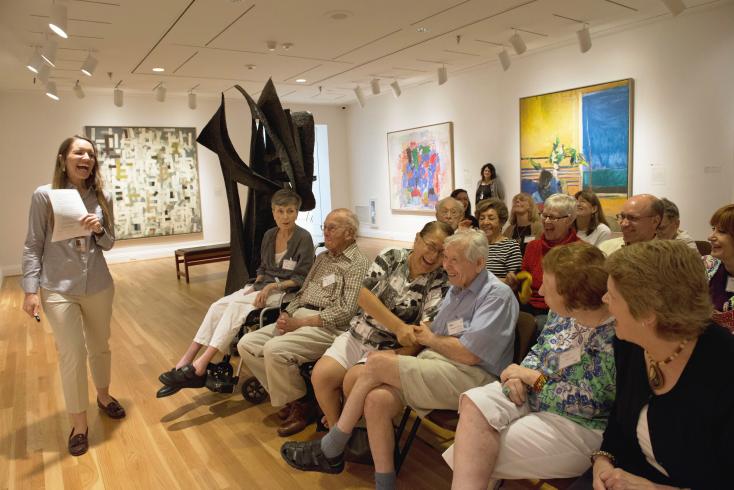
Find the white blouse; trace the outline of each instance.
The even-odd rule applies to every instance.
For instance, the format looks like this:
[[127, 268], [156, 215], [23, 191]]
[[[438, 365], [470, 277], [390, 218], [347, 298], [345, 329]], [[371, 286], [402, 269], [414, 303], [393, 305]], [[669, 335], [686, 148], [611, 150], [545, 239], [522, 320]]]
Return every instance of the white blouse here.
[[603, 223], [599, 223], [595, 230], [591, 234], [587, 234], [586, 231], [577, 230], [577, 236], [584, 241], [598, 247], [601, 243], [611, 238], [612, 233], [609, 227]]

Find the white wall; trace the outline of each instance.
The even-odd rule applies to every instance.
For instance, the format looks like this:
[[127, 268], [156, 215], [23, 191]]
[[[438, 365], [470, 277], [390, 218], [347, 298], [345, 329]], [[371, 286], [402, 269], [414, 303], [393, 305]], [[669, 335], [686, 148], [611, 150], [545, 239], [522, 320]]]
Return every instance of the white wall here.
[[[218, 107], [219, 97], [199, 97], [197, 110], [188, 109], [185, 96], [169, 96], [164, 103], [155, 102], [152, 94], [137, 95], [125, 93], [125, 105], [119, 109], [112, 104], [112, 94], [87, 94], [86, 99], [76, 99], [71, 92], [61, 94], [61, 102], [53, 102], [40, 92], [4, 91], [0, 93], [0, 147], [5, 149], [1, 164], [5, 178], [0, 179], [0, 275], [18, 274], [27, 224], [27, 214], [32, 192], [38, 186], [50, 182], [55, 154], [61, 141], [69, 135], [83, 133], [83, 126], [166, 126], [197, 127], [197, 135]], [[215, 154], [200, 145], [198, 150], [203, 226], [203, 233], [188, 235], [121, 241], [107, 255], [109, 260], [114, 261], [170, 256], [175, 248], [186, 246], [229, 241], [229, 223], [225, 189], [218, 160]], [[349, 167], [345, 164], [347, 157], [346, 128], [346, 111], [338, 107], [313, 105], [307, 106], [287, 106], [294, 110], [310, 110], [318, 124], [328, 124], [332, 185], [332, 206], [339, 207], [349, 205], [348, 187]], [[243, 160], [249, 159], [250, 113], [243, 98], [226, 99], [228, 129], [233, 143]]]
[[[366, 205], [370, 197], [378, 197], [378, 230], [362, 227], [361, 234], [409, 240], [428, 217], [391, 213], [387, 181], [386, 132], [448, 121], [454, 122], [455, 185], [473, 191], [482, 163], [494, 161], [510, 197], [519, 190], [519, 98], [626, 78], [634, 78], [633, 193], [647, 192], [670, 198], [681, 207], [682, 225], [697, 239], [705, 239], [708, 233], [708, 220], [715, 209], [732, 201], [734, 189], [734, 98], [731, 94], [734, 84], [734, 4], [722, 7], [686, 12], [677, 18], [667, 17], [620, 32], [595, 33], [592, 26], [593, 48], [585, 54], [580, 53], [575, 43], [513, 57], [510, 70], [504, 73], [496, 62], [468, 73], [449, 75], [448, 83], [440, 87], [435, 84], [404, 90], [401, 99], [395, 100], [391, 94], [368, 98], [366, 107], [350, 106], [349, 121], [352, 205]], [[663, 166], [666, 174], [664, 186], [651, 181], [651, 165]], [[704, 173], [704, 167], [719, 167], [715, 173]]]

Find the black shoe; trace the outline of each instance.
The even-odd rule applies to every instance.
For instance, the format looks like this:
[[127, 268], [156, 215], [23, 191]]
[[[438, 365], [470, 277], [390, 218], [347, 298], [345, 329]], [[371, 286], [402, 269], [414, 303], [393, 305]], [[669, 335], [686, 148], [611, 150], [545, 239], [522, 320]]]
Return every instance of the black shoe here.
[[169, 396], [174, 394], [178, 392], [182, 388], [167, 386], [165, 385], [159, 389], [156, 394], [156, 398], [161, 398]]
[[167, 371], [158, 376], [159, 381], [164, 384], [169, 383], [172, 378], [173, 374], [176, 370], [175, 366], [174, 368], [173, 368], [169, 371]]
[[200, 388], [205, 386], [207, 377], [206, 373], [202, 375], [197, 375], [194, 368], [190, 363], [181, 368], [165, 373], [167, 376], [161, 375], [161, 381], [167, 386], [174, 388]]
[[320, 439], [302, 442], [291, 441], [284, 443], [280, 450], [282, 458], [292, 467], [303, 471], [314, 471], [332, 474], [337, 474], [342, 472], [345, 466], [343, 454], [333, 458], [327, 458], [321, 450]]

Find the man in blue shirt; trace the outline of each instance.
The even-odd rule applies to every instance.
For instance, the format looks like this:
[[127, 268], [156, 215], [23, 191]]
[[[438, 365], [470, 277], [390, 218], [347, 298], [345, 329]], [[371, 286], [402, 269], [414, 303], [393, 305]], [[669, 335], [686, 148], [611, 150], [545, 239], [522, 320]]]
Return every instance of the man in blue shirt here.
[[377, 488], [395, 488], [393, 417], [401, 412], [406, 404], [422, 416], [435, 409], [457, 409], [459, 397], [464, 390], [496, 380], [503, 369], [512, 362], [515, 331], [519, 308], [511, 289], [484, 268], [488, 245], [484, 233], [472, 230], [457, 233], [445, 240], [443, 264], [452, 286], [442, 303], [437, 316], [431, 325], [423, 324], [414, 327], [415, 338], [423, 349], [418, 356], [398, 355], [393, 351], [377, 351], [369, 353], [366, 364], [354, 366], [345, 380], [348, 397], [339, 421], [322, 440], [303, 442], [286, 442], [281, 449], [282, 456], [292, 466], [300, 470], [339, 473], [344, 469], [343, 451], [358, 420], [365, 415], [374, 464]]

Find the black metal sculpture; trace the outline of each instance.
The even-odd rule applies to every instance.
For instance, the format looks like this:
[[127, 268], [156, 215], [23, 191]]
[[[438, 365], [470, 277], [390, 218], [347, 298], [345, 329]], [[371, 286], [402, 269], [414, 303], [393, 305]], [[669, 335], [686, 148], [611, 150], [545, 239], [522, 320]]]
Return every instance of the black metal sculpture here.
[[[238, 155], [230, 139], [226, 124], [223, 93], [219, 108], [197, 138], [198, 142], [218, 155], [225, 183], [229, 208], [231, 256], [226, 285], [225, 294], [229, 294], [243, 287], [259, 265], [260, 257], [260, 245], [265, 231], [275, 225], [271, 211], [270, 200], [273, 193], [282, 188], [292, 188], [302, 199], [301, 211], [309, 211], [315, 208], [315, 198], [312, 191], [313, 174], [314, 124], [312, 115], [307, 112], [291, 112], [283, 109], [272, 81], [268, 80], [256, 103], [242, 87], [234, 85], [245, 98], [251, 111], [252, 122], [249, 166]], [[249, 187], [246, 208], [243, 216], [240, 205], [238, 183]]]

